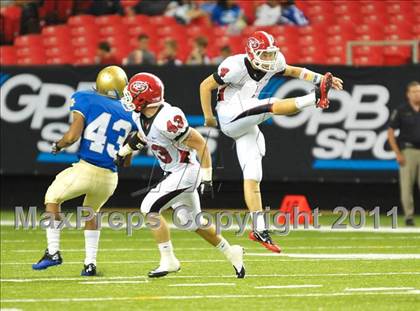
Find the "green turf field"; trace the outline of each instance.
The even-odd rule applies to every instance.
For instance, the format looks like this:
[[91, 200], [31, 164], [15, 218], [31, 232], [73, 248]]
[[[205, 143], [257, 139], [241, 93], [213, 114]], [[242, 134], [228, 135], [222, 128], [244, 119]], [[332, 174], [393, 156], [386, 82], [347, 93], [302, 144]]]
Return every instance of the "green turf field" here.
[[[2, 225], [1, 230], [1, 308], [26, 310], [269, 310], [420, 310], [420, 231], [366, 232], [293, 231], [287, 236], [275, 237], [284, 250], [280, 256], [270, 253], [244, 236], [237, 236], [231, 231], [223, 234], [233, 244], [241, 244], [246, 250], [247, 278], [239, 280], [235, 278], [233, 269], [220, 253], [193, 233], [174, 230], [172, 236], [176, 254], [183, 266], [180, 272], [161, 279], [146, 279], [145, 274], [159, 262], [158, 252], [150, 233], [146, 229], [136, 231], [132, 237], [127, 237], [124, 231], [102, 230], [98, 263], [99, 277], [83, 278], [79, 276], [84, 256], [83, 231], [67, 230], [63, 232], [61, 245], [64, 262], [61, 266], [42, 271], [33, 271], [30, 266], [40, 258], [45, 247], [45, 234], [42, 230], [16, 231], [11, 225]], [[2, 220], [12, 219], [12, 214], [2, 213]], [[331, 217], [327, 216], [321, 222], [326, 225], [331, 223]], [[384, 224], [389, 221], [383, 218]]]

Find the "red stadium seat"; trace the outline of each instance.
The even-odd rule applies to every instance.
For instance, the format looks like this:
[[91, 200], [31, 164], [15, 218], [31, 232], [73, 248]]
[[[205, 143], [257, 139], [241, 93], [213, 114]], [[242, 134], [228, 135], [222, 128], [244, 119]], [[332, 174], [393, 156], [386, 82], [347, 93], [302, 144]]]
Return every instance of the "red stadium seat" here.
[[46, 62], [46, 58], [44, 52], [41, 50], [37, 50], [31, 49], [31, 54], [27, 56], [18, 57], [17, 60], [17, 64], [20, 65], [38, 65], [45, 64]]
[[95, 64], [96, 59], [94, 58], [96, 57], [90, 57], [86, 56], [84, 57], [76, 58], [74, 62], [75, 65], [91, 65]]
[[50, 36], [67, 37], [67, 39], [70, 35], [70, 30], [68, 26], [66, 25], [60, 25], [56, 26], [47, 26], [43, 27], [41, 33], [45, 36]]
[[386, 8], [387, 6], [385, 2], [381, 1], [368, 1], [370, 2], [363, 3], [360, 8], [360, 13], [365, 16], [367, 15], [376, 14], [380, 14], [385, 15], [386, 13]]
[[42, 47], [43, 45], [43, 39], [42, 35], [34, 34], [29, 34], [31, 35], [27, 35], [16, 37], [15, 41], [15, 45], [18, 47], [31, 47], [35, 46]]
[[95, 23], [101, 27], [108, 26], [113, 26], [120, 25], [122, 19], [120, 15], [116, 15], [104, 15], [96, 17], [95, 22]]
[[115, 36], [119, 35], [123, 37], [126, 37], [127, 35], [126, 29], [120, 24], [110, 24], [108, 25], [104, 25], [99, 28], [99, 33], [100, 37], [106, 39], [106, 37], [111, 36]]
[[346, 64], [346, 62], [345, 57], [341, 56], [331, 56], [326, 59], [325, 64], [330, 65], [342, 65]]
[[87, 45], [83, 46], [80, 46], [74, 49], [74, 55], [76, 58], [89, 57], [95, 57], [97, 49], [97, 46], [95, 45]]
[[139, 15], [129, 16], [124, 16], [121, 20], [122, 24], [129, 26], [133, 25], [134, 26], [143, 26], [150, 23], [149, 21], [150, 17], [146, 15], [137, 14]]
[[70, 34], [71, 32], [71, 36], [75, 37], [80, 36], [99, 36], [99, 28], [97, 25], [93, 24], [89, 24], [84, 26], [80, 25], [75, 26], [71, 27]]
[[0, 46], [0, 63], [3, 65], [13, 65], [17, 63], [16, 48], [13, 46]]
[[376, 56], [365, 56], [355, 57], [353, 60], [353, 64], [356, 66], [380, 66], [384, 64], [384, 60], [382, 55], [377, 55], [379, 56], [374, 55]]
[[91, 24], [95, 24], [95, 16], [91, 15], [78, 15], [74, 16], [71, 16], [68, 20], [68, 24], [71, 26], [83, 26]]
[[156, 27], [165, 26], [178, 25], [178, 24], [175, 19], [175, 18], [169, 16], [165, 16], [164, 15], [160, 16], [153, 16], [149, 18], [149, 20], [150, 24], [155, 26]]
[[156, 33], [159, 38], [166, 37], [178, 38], [185, 37], [185, 31], [183, 26], [179, 25], [173, 25], [171, 26], [162, 26], [157, 29]]

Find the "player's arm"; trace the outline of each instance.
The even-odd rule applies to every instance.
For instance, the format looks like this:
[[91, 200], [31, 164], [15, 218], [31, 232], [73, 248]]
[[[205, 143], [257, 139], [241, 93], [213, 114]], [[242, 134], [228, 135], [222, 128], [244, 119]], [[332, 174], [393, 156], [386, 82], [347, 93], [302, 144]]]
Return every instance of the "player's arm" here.
[[84, 116], [81, 114], [77, 112], [73, 112], [73, 121], [71, 124], [69, 129], [64, 135], [61, 139], [53, 144], [52, 151], [54, 154], [60, 151], [60, 150], [69, 146], [76, 142], [81, 136], [84, 128]]
[[205, 120], [205, 126], [210, 126], [215, 127], [217, 126], [217, 122], [212, 110], [211, 101], [212, 91], [216, 89], [217, 89], [220, 84], [216, 81], [213, 75], [209, 75], [205, 80], [204, 79], [200, 85], [200, 97], [201, 105], [203, 112]]
[[[294, 66], [286, 65], [283, 75], [289, 77], [295, 78], [307, 81], [317, 85], [322, 81], [323, 75], [307, 69], [306, 68]], [[337, 77], [333, 77], [333, 88], [338, 90], [342, 90], [343, 88], [343, 80]]]
[[206, 195], [213, 197], [212, 176], [212, 162], [210, 153], [208, 149], [206, 141], [203, 137], [196, 129], [190, 128], [188, 135], [182, 142], [182, 144], [188, 147], [197, 151], [197, 156], [198, 156], [201, 167], [202, 181], [199, 190], [201, 194]]
[[118, 151], [115, 158], [114, 163], [118, 166], [122, 166], [127, 167], [131, 165], [131, 161], [132, 153], [135, 151], [143, 149], [146, 145], [147, 144], [145, 140], [140, 134], [139, 132], [133, 132], [128, 135], [123, 145]]

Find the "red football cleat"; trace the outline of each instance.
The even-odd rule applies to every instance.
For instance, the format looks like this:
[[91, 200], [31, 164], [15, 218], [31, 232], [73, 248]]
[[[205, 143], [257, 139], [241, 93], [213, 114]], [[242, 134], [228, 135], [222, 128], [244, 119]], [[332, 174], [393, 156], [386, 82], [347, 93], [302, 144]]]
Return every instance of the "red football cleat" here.
[[281, 253], [281, 248], [273, 242], [267, 230], [261, 231], [263, 232], [251, 231], [249, 234], [249, 238], [254, 241], [258, 242], [264, 246], [267, 249], [273, 252], [277, 253]]
[[317, 107], [323, 109], [329, 108], [329, 104], [328, 93], [332, 86], [332, 81], [333, 75], [329, 72], [327, 72], [322, 79], [319, 88], [316, 89], [316, 95], [318, 100], [316, 106]]

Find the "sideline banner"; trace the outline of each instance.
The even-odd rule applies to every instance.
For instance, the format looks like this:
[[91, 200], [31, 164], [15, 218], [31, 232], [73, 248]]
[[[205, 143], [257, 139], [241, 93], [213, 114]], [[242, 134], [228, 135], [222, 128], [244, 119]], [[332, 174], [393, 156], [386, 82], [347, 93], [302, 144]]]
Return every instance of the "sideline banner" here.
[[[330, 71], [344, 80], [344, 91], [331, 91], [331, 107], [326, 111], [309, 108], [293, 116], [273, 118], [260, 126], [265, 136], [267, 148], [264, 164], [264, 180], [329, 181], [391, 181], [396, 178], [398, 166], [387, 143], [386, 132], [390, 109], [405, 103], [405, 88], [408, 83], [418, 78], [419, 66], [376, 68], [360, 68], [307, 66], [319, 72]], [[32, 67], [13, 67], [3, 66], [0, 73], [1, 135], [1, 175], [54, 175], [77, 160], [76, 154], [77, 144], [55, 156], [49, 153], [52, 142], [60, 138], [68, 128], [69, 114], [69, 98], [74, 91], [92, 88], [97, 72], [102, 68], [95, 66], [82, 67], [64, 66]], [[200, 82], [214, 71], [216, 67], [204, 66], [160, 67], [133, 67], [125, 68], [129, 76], [141, 71], [151, 72], [159, 76], [165, 84], [165, 97], [168, 102], [183, 109], [191, 125], [208, 138], [208, 144], [213, 156], [216, 178], [220, 180], [241, 180], [241, 174], [233, 141], [218, 130], [203, 127], [198, 91]], [[261, 97], [275, 96], [281, 98], [302, 95], [311, 91], [314, 87], [307, 82], [274, 77], [265, 88]], [[147, 151], [134, 158], [133, 167], [121, 171], [121, 178], [154, 179], [162, 173], [156, 163]]]

